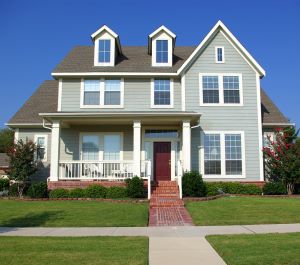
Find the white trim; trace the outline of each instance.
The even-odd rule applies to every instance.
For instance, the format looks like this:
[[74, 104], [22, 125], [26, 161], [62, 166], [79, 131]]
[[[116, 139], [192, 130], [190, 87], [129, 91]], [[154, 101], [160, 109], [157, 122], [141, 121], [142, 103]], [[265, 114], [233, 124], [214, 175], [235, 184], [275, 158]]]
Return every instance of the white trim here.
[[171, 36], [169, 37], [176, 38], [176, 35], [166, 27], [163, 25], [161, 26], [153, 32], [150, 34], [149, 33], [149, 38], [153, 38], [155, 35], [161, 31], [163, 31], [167, 33], [169, 35]]
[[[225, 63], [225, 54], [224, 50], [225, 52], [224, 46], [216, 46], [215, 49], [215, 63]], [[222, 51], [222, 61], [218, 61], [218, 49], [221, 49]]]
[[[110, 35], [106, 33], [105, 33], [95, 40], [94, 49], [94, 66], [114, 66], [115, 64], [115, 48], [116, 42], [115, 38]], [[101, 40], [110, 40], [110, 61], [108, 62], [99, 62], [99, 41]]]
[[93, 39], [103, 31], [106, 31], [115, 38], [118, 38], [118, 35], [112, 30], [108, 27], [108, 26], [104, 25], [95, 32], [91, 35], [92, 40]]
[[[152, 66], [160, 67], [164, 67], [168, 66], [171, 67], [173, 63], [173, 40], [169, 36], [165, 34], [161, 34], [151, 40], [152, 42]], [[165, 62], [157, 62], [156, 53], [156, 45], [158, 40], [166, 40], [168, 43], [168, 60], [165, 64]]]
[[58, 100], [57, 111], [61, 111], [62, 103], [62, 78], [59, 78], [58, 91]]
[[263, 142], [262, 127], [261, 102], [261, 93], [260, 82], [260, 78], [258, 74], [256, 74], [256, 81], [257, 99], [257, 107], [258, 125], [258, 142], [259, 146], [258, 151], [259, 163], [260, 181], [264, 181], [264, 165], [263, 150]]
[[134, 169], [134, 175], [139, 176], [141, 172], [141, 121], [136, 120], [136, 121], [133, 122], [133, 151]]
[[45, 151], [45, 155], [43, 160], [40, 161], [45, 162], [47, 162], [47, 158], [48, 146], [48, 134], [42, 134], [38, 133], [40, 134], [35, 134], [34, 137], [34, 141], [36, 145], [37, 143], [37, 139], [40, 138], [44, 138], [45, 140], [45, 146], [44, 144]]
[[262, 125], [266, 127], [269, 126], [295, 126], [295, 123], [262, 123]]
[[16, 128], [14, 131], [14, 142], [17, 143], [19, 139], [19, 128]]
[[93, 79], [95, 80], [99, 80], [99, 86], [100, 100], [99, 105], [84, 105], [84, 78], [81, 78], [80, 89], [80, 108], [85, 109], [100, 109], [98, 108], [105, 109], [110, 109], [117, 108], [115, 109], [124, 108], [124, 89], [125, 85], [124, 82], [124, 78], [119, 78], [115, 80], [120, 80], [120, 104], [118, 105], [106, 105], [104, 104], [105, 90], [105, 80], [104, 78], [98, 79]]
[[191, 130], [190, 121], [188, 120], [184, 120], [182, 123], [182, 144], [183, 162], [183, 170], [186, 171], [190, 171], [191, 169]]
[[186, 87], [185, 86], [185, 74], [184, 74], [181, 79], [181, 105], [182, 111], [185, 111], [186, 110], [185, 101], [185, 91]]
[[172, 76], [178, 76], [178, 74], [173, 72], [168, 72], [164, 73], [158, 72], [75, 72], [57, 73], [53, 72], [50, 74], [54, 77], [67, 76], [74, 76], [78, 77], [87, 76], [94, 76], [92, 77], [99, 76], [152, 76], [154, 77], [159, 76], [163, 76], [167, 77]]
[[[222, 106], [222, 107], [226, 106], [230, 107], [243, 106], [243, 78], [242, 74], [238, 73], [199, 73], [199, 97], [200, 95], [199, 102], [200, 106], [214, 106], [218, 107]], [[202, 77], [204, 76], [218, 76], [219, 90], [219, 103], [204, 103], [203, 100], [203, 94]], [[239, 80], [239, 89], [240, 103], [224, 103], [224, 95], [223, 80], [223, 76], [238, 76]]]
[[209, 41], [214, 35], [220, 27], [226, 34], [227, 34], [232, 41], [246, 57], [247, 61], [251, 62], [255, 68], [257, 73], [261, 76], [265, 76], [265, 72], [264, 70], [243, 46], [234, 36], [224, 24], [219, 20], [194, 51], [181, 67], [178, 69], [177, 74], [181, 74], [182, 71], [186, 69], [186, 68], [198, 54], [201, 50], [205, 46], [209, 43]]
[[[244, 131], [212, 131], [206, 130], [208, 131], [201, 131], [201, 139], [200, 160], [200, 171], [204, 179], [242, 179], [246, 178], [246, 162], [245, 141], [245, 136]], [[220, 136], [221, 158], [221, 174], [219, 175], [205, 175], [204, 172], [204, 135], [207, 134], [219, 134]], [[241, 135], [242, 151], [242, 174], [240, 175], [226, 175], [225, 145], [225, 134], [239, 134]]]
[[60, 121], [56, 120], [54, 120], [52, 124], [51, 137], [51, 156], [50, 177], [50, 181], [58, 181], [59, 177], [59, 167], [60, 147]]
[[165, 109], [174, 108], [174, 81], [171, 77], [170, 82], [170, 105], [155, 105], [154, 102], [154, 82], [155, 78], [152, 78], [151, 81], [151, 103], [150, 107], [153, 108]]

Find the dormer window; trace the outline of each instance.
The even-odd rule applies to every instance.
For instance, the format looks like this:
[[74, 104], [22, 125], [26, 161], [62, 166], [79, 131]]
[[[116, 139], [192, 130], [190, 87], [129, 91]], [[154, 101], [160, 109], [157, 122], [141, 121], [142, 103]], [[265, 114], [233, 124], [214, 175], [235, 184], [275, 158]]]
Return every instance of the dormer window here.
[[156, 43], [156, 62], [159, 63], [168, 63], [168, 40], [157, 40]]
[[105, 39], [100, 39], [99, 42], [99, 51], [98, 62], [101, 63], [108, 63], [110, 62], [111, 52], [111, 40]]

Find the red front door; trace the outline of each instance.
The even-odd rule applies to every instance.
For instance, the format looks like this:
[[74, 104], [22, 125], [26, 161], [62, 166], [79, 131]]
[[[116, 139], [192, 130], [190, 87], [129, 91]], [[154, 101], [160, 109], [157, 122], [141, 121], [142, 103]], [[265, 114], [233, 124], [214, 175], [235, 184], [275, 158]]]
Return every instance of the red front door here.
[[156, 181], [167, 181], [171, 180], [171, 142], [154, 142], [154, 176]]

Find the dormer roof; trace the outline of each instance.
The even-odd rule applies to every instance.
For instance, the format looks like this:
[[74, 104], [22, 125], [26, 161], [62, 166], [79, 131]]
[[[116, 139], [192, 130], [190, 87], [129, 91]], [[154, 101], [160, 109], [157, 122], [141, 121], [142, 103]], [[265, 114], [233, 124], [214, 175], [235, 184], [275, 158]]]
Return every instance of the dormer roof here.
[[153, 32], [148, 36], [148, 53], [151, 54], [152, 52], [152, 39], [161, 32], [164, 32], [171, 37], [173, 41], [172, 42], [173, 49], [174, 49], [176, 38], [176, 34], [173, 33], [173, 32], [163, 25], [162, 25]]

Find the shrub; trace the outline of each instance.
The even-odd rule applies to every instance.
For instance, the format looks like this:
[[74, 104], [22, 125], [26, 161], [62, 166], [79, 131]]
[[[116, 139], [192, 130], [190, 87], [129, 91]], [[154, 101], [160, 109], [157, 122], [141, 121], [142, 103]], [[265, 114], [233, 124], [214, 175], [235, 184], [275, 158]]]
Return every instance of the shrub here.
[[124, 187], [113, 186], [108, 188], [107, 189], [106, 194], [106, 198], [124, 198], [128, 197], [127, 189]]
[[86, 197], [86, 190], [84, 189], [78, 188], [76, 188], [69, 191], [69, 197], [72, 198], [82, 198]]
[[0, 191], [9, 190], [9, 179], [0, 179]]
[[205, 183], [206, 189], [206, 195], [209, 196], [214, 196], [220, 194], [226, 193], [227, 194], [235, 194], [256, 195], [260, 195], [262, 192], [261, 188], [253, 184], [244, 184], [237, 182], [207, 182]]
[[85, 189], [85, 193], [87, 198], [105, 198], [106, 194], [106, 189], [105, 187], [93, 184], [94, 185], [91, 185]]
[[182, 186], [183, 196], [190, 197], [201, 197], [205, 196], [206, 192], [205, 186], [201, 176], [198, 172], [194, 171], [190, 171], [192, 172], [188, 172], [184, 173], [182, 180]]
[[50, 191], [49, 196], [51, 198], [68, 198], [69, 196], [69, 191], [65, 189], [61, 188], [57, 189], [55, 189]]
[[264, 195], [282, 195], [287, 194], [287, 189], [285, 185], [283, 183], [279, 182], [268, 182], [264, 185], [263, 190]]
[[[19, 196], [18, 185], [17, 183], [14, 183], [10, 185], [8, 195], [11, 197], [17, 197]], [[24, 187], [23, 191], [26, 195], [29, 186], [27, 182], [26, 185]]]
[[27, 192], [27, 195], [32, 198], [47, 198], [48, 196], [48, 190], [47, 183], [45, 182], [42, 182], [38, 183], [32, 183]]
[[144, 186], [143, 179], [136, 176], [131, 179], [126, 179], [127, 186], [128, 196], [132, 198], [144, 198], [145, 196], [145, 191]]

